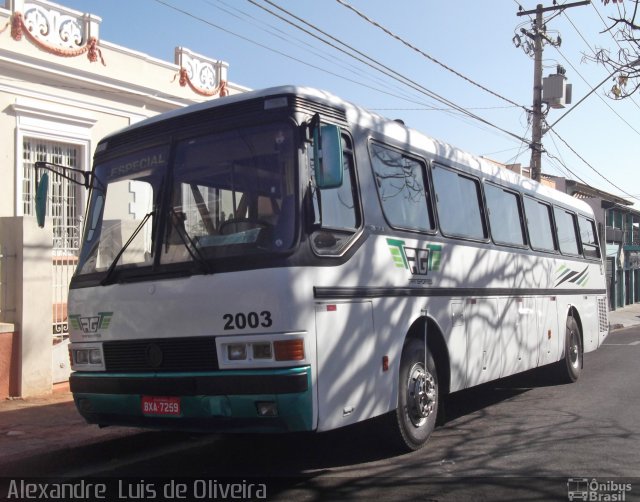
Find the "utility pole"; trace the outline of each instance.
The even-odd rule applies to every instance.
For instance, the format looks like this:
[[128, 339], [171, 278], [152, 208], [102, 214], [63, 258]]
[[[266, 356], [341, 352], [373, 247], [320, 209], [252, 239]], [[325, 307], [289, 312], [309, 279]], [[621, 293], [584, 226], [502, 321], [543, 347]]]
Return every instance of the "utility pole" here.
[[[544, 116], [542, 110], [542, 98], [543, 84], [542, 65], [544, 45], [545, 41], [554, 45], [560, 46], [560, 40], [551, 40], [546, 34], [546, 26], [543, 19], [543, 12], [562, 10], [567, 8], [581, 6], [590, 4], [590, 0], [561, 5], [554, 5], [550, 7], [545, 7], [541, 4], [537, 5], [536, 9], [527, 11], [521, 10], [517, 12], [517, 16], [536, 14], [531, 30], [521, 29], [522, 33], [532, 40], [532, 44], [526, 45], [534, 56], [534, 70], [532, 119], [531, 164], [531, 178], [537, 181], [541, 180], [541, 165], [543, 124]], [[513, 43], [517, 42], [516, 46], [520, 46], [520, 38], [516, 35]], [[529, 53], [526, 47], [525, 52]]]

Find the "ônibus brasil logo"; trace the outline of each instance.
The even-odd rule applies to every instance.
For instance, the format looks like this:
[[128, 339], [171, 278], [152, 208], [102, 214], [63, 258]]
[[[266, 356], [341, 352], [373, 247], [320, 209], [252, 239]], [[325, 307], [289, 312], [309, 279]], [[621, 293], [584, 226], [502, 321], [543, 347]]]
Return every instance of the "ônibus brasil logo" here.
[[410, 271], [412, 275], [427, 275], [429, 271], [438, 271], [440, 266], [442, 246], [435, 244], [428, 244], [423, 248], [410, 247], [405, 245], [405, 241], [396, 239], [387, 238], [387, 243], [396, 267], [406, 269]]

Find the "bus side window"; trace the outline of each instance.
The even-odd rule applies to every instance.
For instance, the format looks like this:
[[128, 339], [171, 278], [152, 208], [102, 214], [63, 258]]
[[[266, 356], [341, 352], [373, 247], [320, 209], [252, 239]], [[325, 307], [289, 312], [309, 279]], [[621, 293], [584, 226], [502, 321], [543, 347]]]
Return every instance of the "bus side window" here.
[[553, 226], [551, 214], [551, 206], [525, 196], [524, 203], [527, 226], [531, 247], [536, 250], [543, 251], [556, 252], [556, 247], [553, 232]]
[[370, 143], [370, 152], [377, 190], [386, 219], [391, 226], [397, 228], [424, 231], [431, 231], [435, 229], [434, 220], [428, 199], [428, 194], [424, 164], [399, 152], [375, 143]]
[[487, 231], [483, 216], [479, 182], [477, 180], [446, 168], [433, 164], [433, 180], [436, 196], [436, 204], [441, 233], [446, 236], [483, 240], [488, 237]]
[[518, 195], [517, 193], [502, 188], [485, 182], [485, 194], [488, 212], [491, 234], [495, 243], [516, 246], [522, 246], [526, 244], [524, 229], [522, 225], [523, 220]]
[[[340, 254], [346, 247], [361, 225], [361, 219], [356, 187], [354, 157], [350, 138], [343, 134], [342, 140], [344, 168], [343, 183], [339, 188], [317, 189], [314, 195], [314, 210], [321, 226], [313, 233], [311, 241], [314, 251], [320, 255], [333, 255]], [[310, 165], [313, 166], [313, 159], [310, 157]]]
[[578, 218], [582, 247], [585, 258], [600, 259], [601, 254], [594, 221], [579, 215]]
[[558, 241], [560, 247], [560, 251], [564, 254], [573, 255], [580, 255], [580, 250], [578, 244], [576, 217], [573, 213], [567, 211], [561, 208], [554, 207], [554, 213], [556, 222]]

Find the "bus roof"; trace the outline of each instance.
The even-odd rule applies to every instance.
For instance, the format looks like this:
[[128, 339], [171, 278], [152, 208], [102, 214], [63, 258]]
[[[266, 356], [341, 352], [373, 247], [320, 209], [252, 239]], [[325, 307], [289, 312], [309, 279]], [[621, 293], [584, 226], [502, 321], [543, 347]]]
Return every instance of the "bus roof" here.
[[344, 110], [349, 123], [368, 129], [391, 140], [398, 145], [408, 145], [430, 155], [435, 160], [441, 160], [454, 167], [467, 168], [470, 172], [480, 171], [485, 178], [498, 180], [522, 191], [556, 201], [591, 215], [593, 211], [587, 203], [576, 198], [513, 172], [494, 161], [474, 155], [409, 127], [399, 121], [388, 118], [344, 100], [329, 92], [315, 88], [303, 86], [285, 85], [246, 92], [202, 102], [167, 112], [151, 117], [106, 136], [103, 141], [126, 131], [127, 132], [159, 122], [205, 110], [250, 100], [287, 94], [296, 95]]

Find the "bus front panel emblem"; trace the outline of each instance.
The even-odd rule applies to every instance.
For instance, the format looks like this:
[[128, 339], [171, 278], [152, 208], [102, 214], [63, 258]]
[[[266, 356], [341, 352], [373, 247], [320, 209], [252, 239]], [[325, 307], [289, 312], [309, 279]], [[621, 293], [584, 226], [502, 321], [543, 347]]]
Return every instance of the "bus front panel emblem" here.
[[163, 361], [163, 354], [162, 350], [158, 345], [154, 343], [150, 343], [145, 350], [145, 359], [148, 365], [153, 368], [159, 368]]

